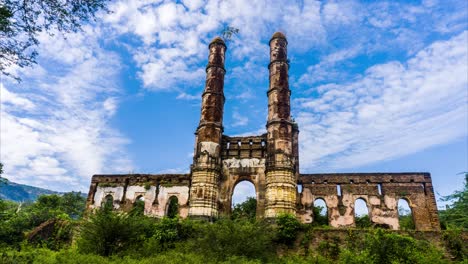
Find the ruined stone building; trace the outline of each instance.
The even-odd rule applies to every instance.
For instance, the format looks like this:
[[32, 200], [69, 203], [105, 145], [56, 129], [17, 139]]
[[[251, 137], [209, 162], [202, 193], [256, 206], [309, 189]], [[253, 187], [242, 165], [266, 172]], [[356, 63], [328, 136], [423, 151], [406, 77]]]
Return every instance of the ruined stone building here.
[[267, 91], [268, 101], [268, 115], [265, 134], [243, 137], [233, 137], [223, 134], [223, 123], [225, 59], [226, 46], [221, 38], [215, 38], [209, 45], [209, 55], [206, 70], [206, 84], [202, 95], [201, 116], [195, 135], [195, 149], [190, 174], [163, 174], [93, 175], [87, 202], [88, 209], [99, 208], [105, 201], [110, 201], [115, 209], [128, 211], [140, 200], [144, 202], [144, 214], [161, 218], [167, 214], [169, 201], [177, 201], [179, 216], [211, 219], [231, 214], [233, 188], [241, 181], [249, 181], [255, 186], [257, 203], [257, 217], [272, 218], [281, 213], [293, 213], [304, 223], [314, 222], [313, 208], [315, 200], [322, 199], [326, 204], [329, 223], [332, 227], [355, 227], [354, 207], [356, 199], [362, 199], [366, 202], [371, 222], [376, 225], [385, 226], [392, 229], [399, 229], [397, 203], [399, 199], [405, 199], [409, 204], [417, 230], [440, 230], [434, 193], [430, 173], [354, 173], [332, 174], [301, 174], [299, 170], [298, 125], [290, 118], [290, 91], [288, 77], [289, 62], [287, 56], [287, 40], [284, 34], [276, 32], [270, 40], [269, 86]]

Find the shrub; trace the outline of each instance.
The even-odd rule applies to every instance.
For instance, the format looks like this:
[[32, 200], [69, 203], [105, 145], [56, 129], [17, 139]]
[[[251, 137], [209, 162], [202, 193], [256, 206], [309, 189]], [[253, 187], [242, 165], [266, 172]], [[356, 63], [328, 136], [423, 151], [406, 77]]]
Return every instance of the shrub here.
[[288, 245], [292, 245], [296, 239], [298, 233], [301, 228], [301, 225], [294, 215], [290, 214], [280, 214], [276, 219], [277, 228], [276, 237], [277, 241], [284, 244]]
[[356, 228], [369, 228], [373, 225], [372, 224], [368, 215], [362, 215], [364, 216], [359, 216], [355, 217]]
[[224, 261], [231, 257], [236, 256], [245, 257], [249, 259], [259, 259], [264, 261], [271, 257], [274, 253], [272, 231], [267, 224], [263, 222], [239, 221], [235, 221], [227, 219], [222, 219], [212, 224], [199, 225], [198, 232], [199, 236], [191, 241], [190, 250], [206, 255], [210, 259], [220, 261]]
[[232, 220], [239, 219], [252, 220], [253, 222], [256, 218], [256, 213], [257, 201], [256, 199], [252, 197], [248, 197], [246, 201], [242, 203], [238, 204], [235, 205], [232, 211], [231, 218]]
[[123, 213], [119, 213], [109, 210], [98, 210], [87, 219], [82, 225], [80, 231], [80, 236], [77, 242], [79, 252], [84, 253], [91, 253], [103, 256], [109, 256], [129, 249], [133, 246], [141, 245], [145, 239], [152, 235], [152, 226], [153, 220], [143, 216], [133, 216]]
[[401, 235], [394, 233], [387, 233], [380, 229], [375, 232], [366, 236], [365, 245], [367, 252], [374, 263], [446, 263], [441, 252], [434, 248], [431, 244], [426, 241], [416, 240], [412, 237]]

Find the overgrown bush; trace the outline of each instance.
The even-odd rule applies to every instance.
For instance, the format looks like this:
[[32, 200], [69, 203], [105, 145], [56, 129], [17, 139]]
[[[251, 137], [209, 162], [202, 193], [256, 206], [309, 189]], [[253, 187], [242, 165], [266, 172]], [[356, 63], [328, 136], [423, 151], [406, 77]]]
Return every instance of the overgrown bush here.
[[82, 223], [80, 230], [80, 236], [77, 242], [79, 252], [104, 256], [108, 256], [131, 249], [134, 246], [142, 245], [146, 238], [152, 237], [153, 229], [153, 225], [154, 220], [143, 216], [134, 216], [124, 213], [120, 213], [106, 209], [101, 209], [90, 215], [88, 219]]
[[280, 214], [276, 219], [277, 229], [276, 236], [276, 240], [281, 243], [288, 245], [292, 245], [296, 239], [298, 233], [301, 228], [301, 224], [294, 215], [290, 214]]
[[256, 213], [257, 201], [256, 199], [252, 197], [248, 197], [246, 201], [242, 203], [238, 204], [235, 205], [232, 211], [231, 218], [232, 219], [234, 220], [239, 219], [243, 219], [248, 220], [255, 221], [256, 217]]
[[359, 216], [355, 217], [356, 228], [368, 228], [372, 227], [372, 223], [368, 215], [362, 215], [364, 216]]
[[199, 234], [197, 238], [191, 240], [189, 248], [194, 251], [207, 256], [210, 259], [214, 259], [218, 261], [225, 261], [231, 257], [238, 256], [253, 259], [259, 259], [264, 261], [271, 257], [275, 254], [273, 242], [273, 231], [269, 225], [263, 222], [241, 221], [235, 221], [227, 219], [221, 219], [212, 224], [206, 224], [198, 226], [201, 228], [196, 230]]
[[417, 240], [411, 237], [383, 231], [379, 229], [373, 233], [366, 236], [365, 243], [365, 254], [368, 254], [373, 263], [446, 263], [441, 252], [434, 248], [431, 244], [426, 241]]

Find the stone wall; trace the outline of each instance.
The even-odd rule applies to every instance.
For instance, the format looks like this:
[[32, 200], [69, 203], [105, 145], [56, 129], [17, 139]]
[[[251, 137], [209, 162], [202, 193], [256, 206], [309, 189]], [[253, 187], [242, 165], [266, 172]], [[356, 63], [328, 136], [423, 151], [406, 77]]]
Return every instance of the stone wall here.
[[180, 217], [186, 217], [188, 214], [188, 205], [190, 182], [189, 174], [163, 174], [159, 175], [147, 174], [129, 174], [125, 175], [94, 175], [92, 178], [91, 187], [88, 195], [87, 204], [88, 211], [90, 210], [101, 207], [108, 197], [112, 197], [114, 208], [123, 211], [130, 211], [138, 199], [144, 200], [145, 205], [143, 214], [156, 217], [162, 217], [166, 215], [167, 211], [168, 202], [171, 197], [176, 197], [178, 201]]
[[407, 201], [411, 209], [414, 222], [417, 230], [439, 230], [440, 226], [437, 213], [437, 209], [430, 173], [344, 173], [340, 174], [300, 174], [298, 184], [302, 185], [302, 191], [299, 195], [297, 213], [302, 222], [309, 223], [313, 221], [314, 217], [312, 211], [314, 201], [321, 198], [325, 201], [327, 208], [329, 223], [332, 227], [355, 227], [354, 207], [356, 199], [362, 199], [366, 202], [371, 222], [376, 225], [388, 227], [395, 230], [399, 230], [398, 211], [398, 200], [403, 199]]

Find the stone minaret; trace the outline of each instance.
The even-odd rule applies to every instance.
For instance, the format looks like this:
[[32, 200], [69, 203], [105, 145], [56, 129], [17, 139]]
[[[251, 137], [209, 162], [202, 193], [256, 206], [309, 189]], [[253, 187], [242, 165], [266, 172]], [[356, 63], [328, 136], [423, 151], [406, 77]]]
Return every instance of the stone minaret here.
[[268, 93], [268, 113], [267, 128], [268, 152], [266, 164], [266, 205], [265, 218], [272, 218], [276, 216], [280, 213], [290, 213], [295, 215], [296, 209], [296, 155], [293, 144], [294, 136], [297, 136], [297, 128], [291, 119], [290, 112], [290, 96], [291, 92], [289, 88], [288, 75], [289, 63], [287, 57], [287, 41], [285, 35], [277, 31], [272, 37], [270, 41], [269, 88]]
[[206, 68], [206, 82], [204, 92], [202, 96], [202, 102], [200, 122], [196, 132], [196, 144], [194, 154], [194, 160], [191, 169], [192, 180], [191, 184], [189, 216], [194, 217], [210, 219], [218, 216], [218, 182], [221, 170], [220, 146], [223, 132], [223, 109], [225, 100], [223, 91], [225, 70], [224, 66], [226, 46], [224, 42], [221, 38], [217, 37], [209, 44], [209, 53], [208, 64]]

